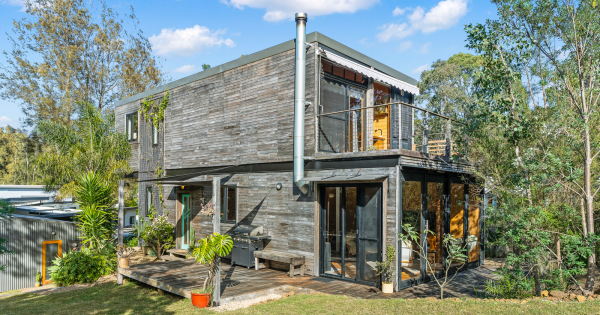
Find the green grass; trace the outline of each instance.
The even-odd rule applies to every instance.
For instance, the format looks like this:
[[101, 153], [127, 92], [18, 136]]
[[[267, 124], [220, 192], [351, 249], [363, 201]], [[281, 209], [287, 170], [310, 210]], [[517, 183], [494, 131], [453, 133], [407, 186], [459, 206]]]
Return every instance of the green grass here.
[[[417, 300], [363, 300], [340, 296], [306, 295], [297, 295], [284, 299], [228, 313], [239, 314], [386, 314], [526, 314], [600, 314], [600, 301], [580, 303], [576, 302], [561, 303], [538, 301], [531, 301], [525, 304], [470, 300], [456, 301], [452, 299], [441, 301]], [[42, 296], [31, 293], [0, 298], [1, 314], [7, 314], [206, 314], [217, 314], [211, 311], [193, 308], [189, 300], [167, 295], [159, 295], [155, 289], [128, 282], [122, 286], [111, 284], [100, 285], [95, 287]]]

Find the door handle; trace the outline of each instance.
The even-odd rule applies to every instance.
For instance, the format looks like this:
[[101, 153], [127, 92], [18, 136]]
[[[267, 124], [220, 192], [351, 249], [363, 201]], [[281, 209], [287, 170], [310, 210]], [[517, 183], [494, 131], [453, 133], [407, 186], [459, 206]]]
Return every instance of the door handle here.
[[248, 247], [243, 247], [240, 249], [248, 249]]

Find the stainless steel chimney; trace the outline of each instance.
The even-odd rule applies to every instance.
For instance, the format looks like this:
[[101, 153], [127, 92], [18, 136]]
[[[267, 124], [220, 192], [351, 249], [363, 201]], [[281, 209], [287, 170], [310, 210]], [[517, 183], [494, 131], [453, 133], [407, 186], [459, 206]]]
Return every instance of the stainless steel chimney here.
[[294, 182], [303, 194], [307, 194], [309, 187], [309, 182], [303, 180], [304, 176], [304, 132], [305, 110], [305, 84], [306, 44], [306, 31], [307, 13], [298, 13], [295, 15], [296, 27], [296, 53], [295, 76], [294, 133]]

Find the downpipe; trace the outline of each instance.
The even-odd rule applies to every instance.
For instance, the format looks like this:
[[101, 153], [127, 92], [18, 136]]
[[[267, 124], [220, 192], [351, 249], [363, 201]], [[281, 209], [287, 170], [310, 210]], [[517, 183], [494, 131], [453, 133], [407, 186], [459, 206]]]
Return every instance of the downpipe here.
[[294, 169], [293, 178], [296, 185], [303, 194], [307, 194], [309, 189], [309, 182], [304, 180], [304, 132], [305, 110], [305, 88], [306, 40], [306, 31], [307, 13], [298, 13], [295, 15], [296, 27], [296, 44], [295, 51], [296, 55], [295, 66], [295, 92], [294, 115]]

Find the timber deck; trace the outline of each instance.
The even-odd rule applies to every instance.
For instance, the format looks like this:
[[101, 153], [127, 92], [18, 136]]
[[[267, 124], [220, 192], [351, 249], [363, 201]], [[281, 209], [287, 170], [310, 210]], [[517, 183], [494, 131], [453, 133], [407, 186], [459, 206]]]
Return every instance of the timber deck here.
[[[265, 269], [257, 270], [223, 263], [221, 274], [221, 302], [225, 304], [231, 301], [249, 298], [291, 286], [292, 290], [302, 290], [306, 292], [316, 292], [334, 295], [343, 295], [357, 298], [372, 299], [439, 297], [439, 289], [435, 283], [428, 283], [405, 289], [393, 294], [382, 294], [378, 288], [350, 282], [322, 277], [307, 276], [290, 278], [287, 272], [273, 269]], [[192, 259], [180, 260], [134, 265], [126, 269], [119, 268], [119, 272], [125, 276], [174, 294], [189, 298], [191, 290], [202, 287], [206, 274], [206, 267], [196, 264]], [[496, 278], [492, 272], [496, 269], [484, 266], [459, 273], [452, 283], [445, 288], [445, 297], [475, 296], [474, 286], [481, 288], [486, 279]]]

